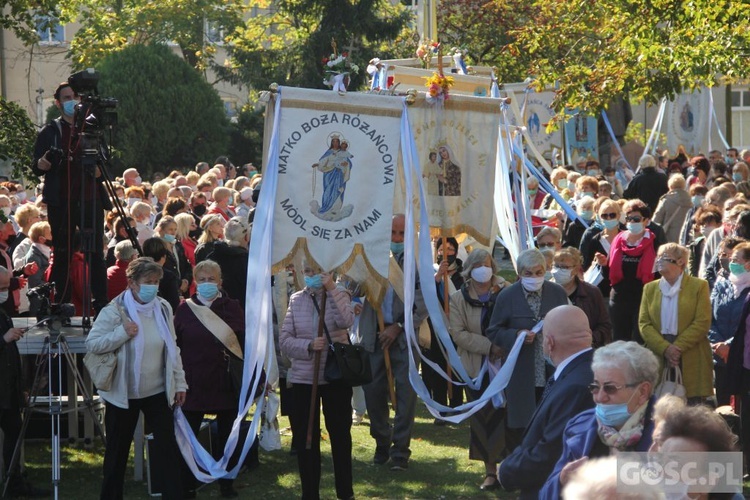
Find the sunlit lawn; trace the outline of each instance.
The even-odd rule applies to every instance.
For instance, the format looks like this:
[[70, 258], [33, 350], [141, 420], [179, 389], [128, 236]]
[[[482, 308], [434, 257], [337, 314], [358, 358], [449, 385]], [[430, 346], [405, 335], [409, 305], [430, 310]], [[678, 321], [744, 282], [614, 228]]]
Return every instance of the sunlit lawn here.
[[[438, 427], [421, 404], [414, 428], [410, 468], [404, 472], [392, 472], [385, 466], [372, 465], [374, 446], [367, 425], [354, 426], [352, 430], [353, 444], [355, 495], [359, 498], [430, 498], [435, 499], [512, 498], [513, 495], [484, 493], [478, 488], [483, 479], [483, 464], [468, 460], [468, 445], [469, 433], [468, 422], [454, 426]], [[289, 454], [291, 435], [286, 417], [281, 418], [283, 450], [269, 453], [261, 451], [261, 467], [253, 471], [241, 473], [235, 484], [241, 498], [272, 498], [285, 499], [298, 498], [300, 494], [296, 458]], [[63, 446], [60, 498], [83, 500], [97, 498], [101, 479], [101, 464], [104, 446], [98, 440], [93, 449], [87, 450], [78, 446]], [[50, 447], [45, 443], [31, 443], [26, 446], [26, 461], [29, 477], [35, 485], [46, 486], [50, 480]], [[329, 447], [326, 434], [321, 448], [323, 456], [322, 498], [335, 498], [335, 493]], [[126, 476], [125, 499], [149, 499], [147, 483], [133, 481], [132, 460]], [[219, 498], [218, 485], [208, 485], [199, 492], [199, 498]]]

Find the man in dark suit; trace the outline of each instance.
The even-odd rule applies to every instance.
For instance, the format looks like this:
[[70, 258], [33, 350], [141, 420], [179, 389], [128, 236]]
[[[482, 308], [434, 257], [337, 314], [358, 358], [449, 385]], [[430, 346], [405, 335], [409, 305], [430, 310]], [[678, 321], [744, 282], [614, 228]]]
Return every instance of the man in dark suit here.
[[545, 391], [519, 446], [498, 467], [498, 479], [505, 490], [521, 490], [521, 498], [536, 499], [540, 490], [562, 452], [562, 434], [570, 418], [594, 405], [588, 389], [593, 380], [591, 365], [593, 354], [591, 332], [586, 314], [576, 306], [562, 305], [553, 309], [546, 315], [543, 330], [543, 346], [544, 354], [555, 368], [555, 372], [548, 382]]

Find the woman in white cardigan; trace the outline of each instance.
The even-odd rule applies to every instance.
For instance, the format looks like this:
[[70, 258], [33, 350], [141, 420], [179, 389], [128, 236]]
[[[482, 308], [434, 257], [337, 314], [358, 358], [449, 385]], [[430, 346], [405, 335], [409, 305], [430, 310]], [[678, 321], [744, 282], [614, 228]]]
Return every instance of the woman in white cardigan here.
[[[503, 350], [486, 337], [484, 333], [492, 315], [495, 299], [505, 281], [495, 276], [496, 265], [488, 251], [476, 248], [465, 261], [463, 273], [466, 281], [460, 290], [453, 293], [450, 298], [450, 333], [467, 374], [472, 377], [477, 376], [486, 357], [494, 361], [503, 356]], [[471, 431], [469, 453], [469, 459], [483, 461], [486, 469], [485, 479], [480, 488], [484, 490], [493, 490], [499, 488], [496, 472], [505, 445], [504, 430], [505, 410], [488, 403], [483, 409], [472, 415], [470, 422]], [[466, 390], [468, 400], [477, 399], [489, 383], [489, 378], [485, 377], [480, 391]]]
[[187, 388], [179, 350], [176, 344], [171, 308], [166, 301], [156, 296], [163, 269], [150, 258], [138, 258], [130, 263], [126, 271], [129, 287], [100, 312], [86, 340], [88, 351], [98, 353], [117, 352], [117, 363], [110, 391], [99, 390], [99, 395], [105, 402], [105, 425], [107, 440], [103, 470], [104, 475], [100, 498], [110, 500], [122, 499], [124, 477], [131, 443], [140, 412], [144, 413], [146, 423], [154, 434], [154, 462], [160, 465], [164, 488], [163, 499], [182, 499], [182, 488], [180, 478], [180, 456], [175, 437], [173, 414], [173, 406], [180, 406], [184, 402]]

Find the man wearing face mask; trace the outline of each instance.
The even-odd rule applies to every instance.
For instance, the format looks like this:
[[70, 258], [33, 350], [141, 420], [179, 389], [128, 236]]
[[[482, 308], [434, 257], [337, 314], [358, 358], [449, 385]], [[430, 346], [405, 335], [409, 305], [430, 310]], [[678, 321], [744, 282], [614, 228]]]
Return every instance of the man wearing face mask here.
[[[359, 328], [363, 347], [369, 352], [373, 376], [372, 382], [364, 386], [367, 410], [370, 420], [370, 434], [375, 439], [376, 447], [373, 461], [374, 465], [384, 465], [390, 460], [390, 470], [395, 471], [407, 470], [411, 453], [410, 443], [415, 414], [417, 397], [409, 381], [409, 356], [419, 356], [416, 352], [409, 351], [404, 329], [404, 305], [402, 300], [403, 290], [394, 290], [394, 286], [389, 286], [379, 312], [375, 310], [369, 301], [365, 302], [360, 318]], [[415, 258], [404, 255], [405, 215], [393, 215], [391, 237], [391, 254], [402, 269], [405, 258]], [[396, 409], [392, 428], [389, 422], [389, 392], [385, 364], [385, 351], [389, 353], [396, 394]], [[414, 298], [415, 302], [412, 315], [415, 331], [427, 316], [417, 277]], [[380, 329], [378, 318], [381, 313], [385, 328]]]
[[507, 451], [512, 452], [520, 443], [525, 430], [530, 421], [544, 388], [549, 375], [542, 351], [542, 336], [532, 331], [552, 308], [568, 303], [567, 295], [560, 285], [545, 280], [547, 265], [544, 255], [538, 249], [530, 249], [520, 253], [516, 260], [517, 273], [520, 279], [514, 284], [504, 289], [498, 297], [485, 335], [494, 343], [509, 352], [514, 344], [517, 336], [522, 335], [526, 338], [508, 386], [505, 392], [508, 403], [507, 408], [506, 443]]
[[81, 173], [80, 162], [75, 158], [80, 155], [79, 136], [74, 129], [74, 118], [79, 97], [67, 82], [62, 82], [54, 93], [56, 107], [60, 110], [61, 116], [43, 127], [36, 139], [31, 170], [37, 177], [43, 177], [43, 198], [48, 207], [48, 215], [53, 238], [56, 243], [56, 254], [52, 268], [51, 281], [55, 281], [57, 289], [56, 302], [69, 302], [73, 289], [69, 276], [69, 270], [73, 257], [71, 238], [84, 216], [84, 226], [94, 229], [91, 257], [91, 289], [95, 310], [99, 310], [107, 304], [106, 271], [102, 231], [104, 226], [104, 211], [113, 208], [103, 184], [103, 178], [97, 167], [96, 173]]
[[552, 470], [562, 451], [562, 435], [569, 419], [581, 412], [594, 406], [594, 402], [586, 392], [593, 379], [591, 364], [593, 356], [591, 332], [586, 315], [576, 306], [564, 305], [555, 308], [549, 312], [543, 330], [543, 349], [545, 357], [555, 369], [554, 374], [548, 379], [544, 394], [523, 437], [522, 443], [498, 467], [498, 479], [506, 490], [521, 490], [520, 499], [537, 499], [539, 490]]

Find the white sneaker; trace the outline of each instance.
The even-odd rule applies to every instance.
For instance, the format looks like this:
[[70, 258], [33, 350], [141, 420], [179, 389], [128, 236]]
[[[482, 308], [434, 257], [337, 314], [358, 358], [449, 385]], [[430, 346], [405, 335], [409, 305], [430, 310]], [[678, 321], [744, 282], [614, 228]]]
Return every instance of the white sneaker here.
[[355, 425], [359, 425], [363, 423], [364, 415], [365, 414], [360, 414], [355, 411], [354, 411], [352, 415], [352, 423]]

